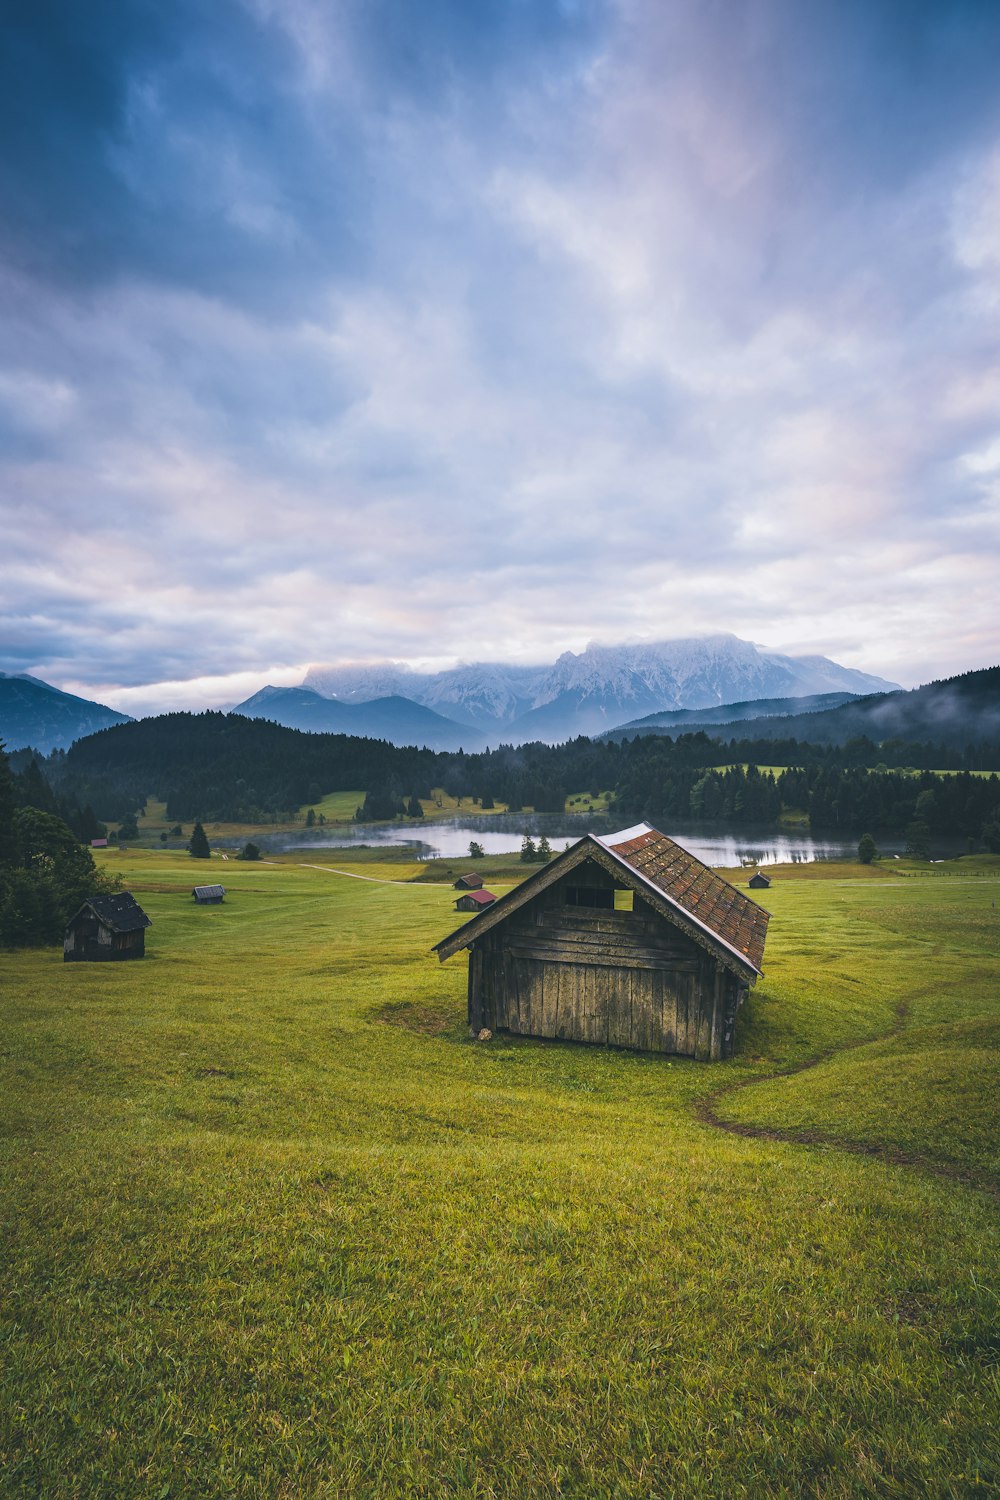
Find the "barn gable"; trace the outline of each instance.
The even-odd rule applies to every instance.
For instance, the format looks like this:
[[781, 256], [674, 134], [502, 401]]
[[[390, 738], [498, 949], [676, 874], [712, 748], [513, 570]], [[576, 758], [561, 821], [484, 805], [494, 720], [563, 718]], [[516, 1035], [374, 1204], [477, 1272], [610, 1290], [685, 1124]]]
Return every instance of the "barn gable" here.
[[682, 847], [645, 823], [609, 836], [588, 835], [494, 903], [488, 910], [434, 946], [442, 962], [508, 917], [515, 910], [587, 860], [606, 870], [620, 885], [638, 892], [656, 909], [702, 945], [707, 945], [732, 971], [751, 984], [759, 977], [769, 914]]
[[435, 946], [441, 960], [468, 946], [470, 1026], [671, 1052], [706, 1058], [730, 1055], [736, 1009], [759, 973], [769, 914], [671, 840], [644, 824], [607, 837], [587, 836]]

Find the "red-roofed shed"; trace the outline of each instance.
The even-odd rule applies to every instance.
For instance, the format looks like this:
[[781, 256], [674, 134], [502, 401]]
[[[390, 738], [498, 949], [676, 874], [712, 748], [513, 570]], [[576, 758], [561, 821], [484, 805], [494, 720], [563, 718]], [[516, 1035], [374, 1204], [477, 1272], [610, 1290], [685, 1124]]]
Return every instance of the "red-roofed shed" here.
[[455, 909], [461, 911], [478, 911], [490, 906], [496, 902], [497, 897], [484, 888], [464, 893], [455, 903]]

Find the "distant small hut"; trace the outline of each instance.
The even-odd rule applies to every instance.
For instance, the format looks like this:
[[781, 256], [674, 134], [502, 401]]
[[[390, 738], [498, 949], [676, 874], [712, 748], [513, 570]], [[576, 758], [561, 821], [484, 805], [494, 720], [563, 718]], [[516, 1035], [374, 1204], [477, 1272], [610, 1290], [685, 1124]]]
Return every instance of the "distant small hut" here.
[[748, 887], [754, 889], [765, 889], [771, 887], [771, 879], [758, 869], [748, 882]]
[[480, 875], [473, 873], [469, 873], [461, 876], [454, 881], [454, 888], [458, 890], [477, 890], [483, 888], [483, 879]]
[[211, 884], [194, 887], [191, 892], [196, 904], [220, 904], [224, 901], [225, 889], [221, 884]]
[[484, 889], [469, 891], [460, 897], [455, 903], [456, 911], [473, 912], [481, 910], [494, 904], [497, 899], [495, 895]]
[[68, 923], [64, 938], [64, 961], [120, 961], [144, 957], [144, 934], [151, 921], [129, 892], [110, 895], [100, 895], [88, 899]]
[[90, 847], [95, 848], [108, 848], [108, 841], [107, 837], [101, 837], [99, 838], [92, 838], [90, 841]]
[[473, 1034], [486, 1030], [684, 1055], [703, 1060], [726, 1058], [732, 1054], [736, 1012], [760, 974], [769, 916], [764, 909], [668, 837], [644, 823], [612, 835], [587, 835], [495, 902], [488, 892], [470, 893], [455, 904], [477, 914], [435, 947], [441, 961], [469, 948], [468, 1017]]

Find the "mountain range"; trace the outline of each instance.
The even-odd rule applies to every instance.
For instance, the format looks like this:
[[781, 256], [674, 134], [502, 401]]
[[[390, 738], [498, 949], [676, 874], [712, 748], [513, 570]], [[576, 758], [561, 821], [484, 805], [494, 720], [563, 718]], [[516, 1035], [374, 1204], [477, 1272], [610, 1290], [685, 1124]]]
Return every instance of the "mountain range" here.
[[456, 723], [478, 730], [489, 743], [540, 740], [555, 743], [580, 735], [594, 735], [651, 713], [697, 709], [763, 698], [808, 696], [831, 693], [858, 695], [896, 689], [899, 685], [816, 656], [793, 657], [766, 651], [731, 634], [615, 647], [592, 645], [578, 655], [567, 651], [550, 666], [525, 666], [497, 663], [471, 664], [436, 673], [422, 673], [398, 663], [340, 667], [312, 666], [302, 686], [338, 703], [358, 705], [389, 696], [404, 697]]
[[[230, 711], [304, 730], [347, 734], [442, 750], [476, 751], [498, 743], [561, 742], [582, 735], [594, 736], [621, 726], [653, 732], [694, 713], [707, 723], [724, 704], [728, 720], [763, 712], [790, 712], [819, 707], [821, 697], [837, 694], [837, 702], [896, 688], [895, 684], [817, 656], [794, 657], [768, 652], [731, 634], [636, 645], [589, 646], [580, 654], [566, 652], [550, 665], [470, 664], [437, 673], [424, 673], [394, 662], [360, 666], [310, 668], [300, 688], [265, 687]], [[0, 676], [0, 736], [10, 750], [30, 746], [44, 753], [111, 725], [128, 722], [130, 716], [64, 692], [30, 676]]]

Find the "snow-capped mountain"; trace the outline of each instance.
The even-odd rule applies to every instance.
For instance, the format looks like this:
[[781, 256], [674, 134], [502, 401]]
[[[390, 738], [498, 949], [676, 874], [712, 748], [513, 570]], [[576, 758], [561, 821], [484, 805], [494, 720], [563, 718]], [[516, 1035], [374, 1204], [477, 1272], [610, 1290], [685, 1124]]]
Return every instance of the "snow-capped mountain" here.
[[593, 734], [656, 711], [705, 707], [760, 698], [793, 697], [832, 692], [862, 694], [894, 690], [898, 685], [818, 656], [792, 657], [770, 652], [730, 634], [632, 645], [612, 646], [589, 645], [581, 654], [565, 653], [551, 666], [526, 667], [495, 663], [469, 664], [439, 673], [421, 673], [393, 661], [364, 666], [310, 668], [303, 685], [327, 697], [357, 703], [392, 694], [404, 696], [451, 719], [480, 729], [494, 741], [561, 740], [580, 734]]

